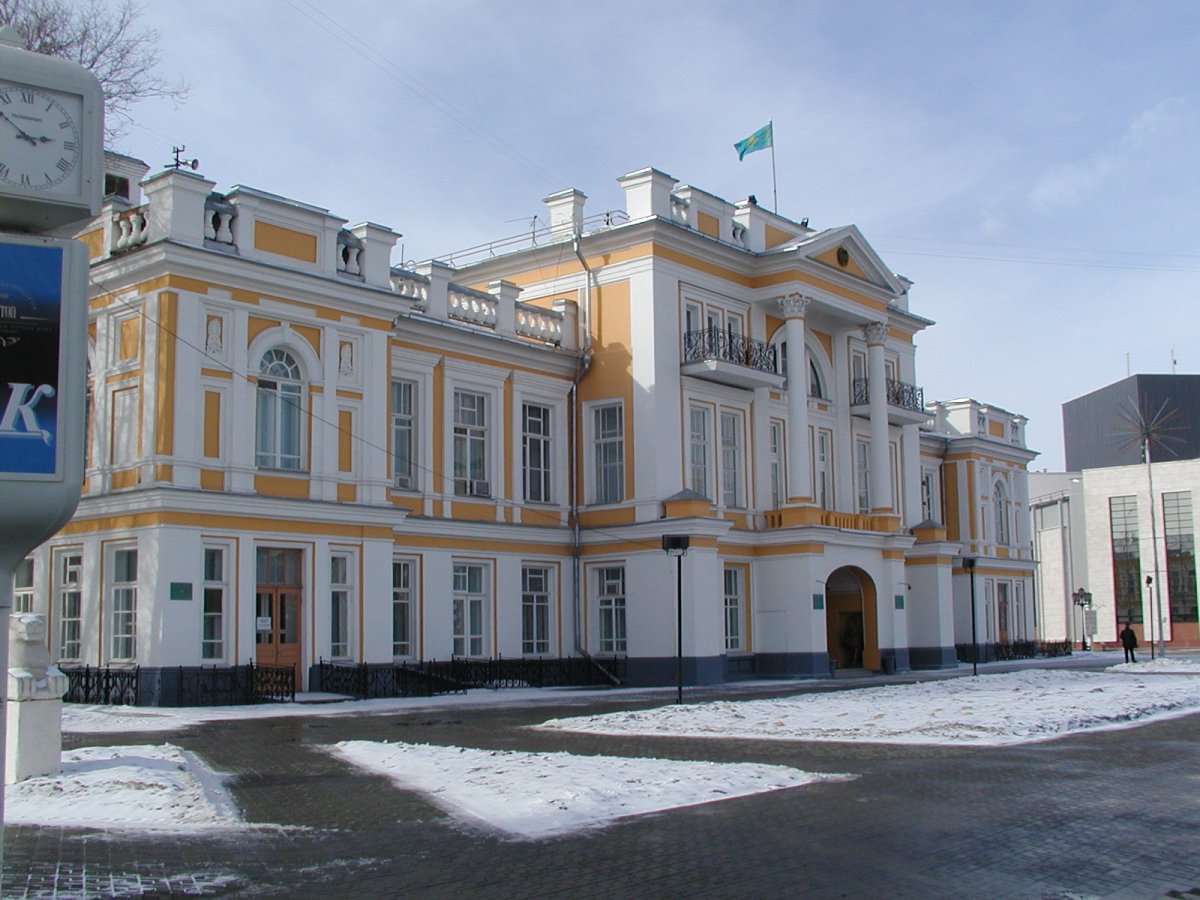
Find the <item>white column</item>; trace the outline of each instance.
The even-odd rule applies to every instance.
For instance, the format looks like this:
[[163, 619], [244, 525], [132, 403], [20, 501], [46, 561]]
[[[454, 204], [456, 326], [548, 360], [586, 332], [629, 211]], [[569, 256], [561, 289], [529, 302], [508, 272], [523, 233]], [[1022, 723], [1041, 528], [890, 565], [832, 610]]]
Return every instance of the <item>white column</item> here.
[[787, 396], [788, 418], [786, 432], [787, 441], [786, 466], [787, 475], [786, 500], [791, 501], [812, 502], [812, 493], [810, 449], [808, 435], [808, 385], [805, 343], [805, 314], [813, 298], [796, 293], [778, 298], [778, 304], [785, 321], [785, 337], [787, 342], [789, 371]]
[[893, 512], [892, 503], [891, 468], [888, 441], [889, 432], [886, 375], [884, 356], [884, 343], [887, 333], [886, 323], [877, 322], [863, 327], [868, 346], [868, 395], [870, 446], [869, 498], [872, 512], [881, 513]]

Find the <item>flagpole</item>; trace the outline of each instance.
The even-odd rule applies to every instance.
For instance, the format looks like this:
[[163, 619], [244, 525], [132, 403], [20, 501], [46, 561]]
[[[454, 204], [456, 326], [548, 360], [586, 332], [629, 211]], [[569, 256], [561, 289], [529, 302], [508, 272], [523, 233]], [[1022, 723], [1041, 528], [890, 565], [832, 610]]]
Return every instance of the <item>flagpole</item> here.
[[772, 138], [771, 142], [772, 160], [773, 197], [773, 211], [778, 215], [777, 183], [776, 179], [775, 156], [775, 146], [773, 130], [773, 120], [769, 120]]

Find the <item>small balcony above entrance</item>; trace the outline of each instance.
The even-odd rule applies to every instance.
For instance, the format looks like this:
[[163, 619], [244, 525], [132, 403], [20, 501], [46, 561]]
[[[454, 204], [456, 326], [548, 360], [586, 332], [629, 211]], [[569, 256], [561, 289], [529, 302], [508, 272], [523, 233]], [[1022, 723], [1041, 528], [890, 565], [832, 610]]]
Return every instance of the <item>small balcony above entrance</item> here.
[[718, 328], [709, 328], [684, 333], [681, 373], [734, 387], [750, 389], [764, 387], [781, 390], [786, 379], [778, 370], [778, 354], [775, 346]]
[[[886, 384], [889, 424], [900, 426], [911, 424], [920, 424], [928, 420], [931, 414], [924, 409], [923, 388], [888, 378]], [[852, 414], [864, 418], [869, 418], [869, 378], [856, 378], [853, 382], [853, 393], [851, 409]]]

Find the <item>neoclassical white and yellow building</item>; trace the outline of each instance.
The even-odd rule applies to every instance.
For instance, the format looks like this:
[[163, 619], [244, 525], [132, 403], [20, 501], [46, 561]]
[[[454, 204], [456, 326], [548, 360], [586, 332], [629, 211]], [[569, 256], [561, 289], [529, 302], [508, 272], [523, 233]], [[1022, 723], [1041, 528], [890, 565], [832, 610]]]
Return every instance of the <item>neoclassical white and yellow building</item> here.
[[682, 567], [684, 677], [693, 684], [756, 676], [825, 676], [831, 666], [897, 669], [955, 665], [955, 644], [971, 642], [969, 559], [973, 560], [979, 642], [1034, 638], [1023, 418], [970, 400], [925, 404], [917, 379], [915, 336], [932, 323], [909, 310], [909, 282], [890, 271], [855, 226], [817, 231], [746, 201], [733, 204], [649, 168], [620, 177], [626, 209], [589, 216], [576, 189], [546, 197], [549, 225], [534, 241], [506, 241], [407, 269], [390, 265], [397, 233], [371, 222], [351, 227], [328, 211], [242, 186], [215, 194], [213, 181], [172, 169], [146, 179], [134, 160], [111, 160], [132, 187], [81, 234], [92, 255], [89, 444], [84, 497], [73, 521], [18, 571], [17, 602], [48, 614], [53, 654], [66, 663], [160, 669], [259, 662], [294, 666], [304, 687], [321, 659], [376, 664], [455, 657], [621, 656], [630, 683], [672, 682], [676, 650], [676, 561], [662, 551], [664, 534], [689, 537]]

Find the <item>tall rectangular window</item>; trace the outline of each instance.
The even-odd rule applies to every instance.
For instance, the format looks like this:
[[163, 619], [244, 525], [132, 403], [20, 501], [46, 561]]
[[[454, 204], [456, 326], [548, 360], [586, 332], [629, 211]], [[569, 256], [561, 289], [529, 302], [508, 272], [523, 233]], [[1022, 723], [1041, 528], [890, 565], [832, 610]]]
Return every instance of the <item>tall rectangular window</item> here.
[[82, 605], [81, 580], [82, 572], [82, 555], [76, 552], [61, 552], [56, 557], [57, 582], [56, 589], [56, 605], [58, 612], [58, 658], [68, 661], [75, 661], [81, 659]]
[[726, 651], [739, 651], [745, 649], [743, 630], [744, 605], [742, 581], [742, 569], [727, 566], [724, 570], [724, 603], [725, 647]]
[[460, 496], [491, 496], [487, 459], [488, 454], [487, 399], [484, 395], [465, 391], [454, 391], [454, 433], [453, 438], [454, 492]]
[[828, 510], [832, 508], [832, 446], [833, 438], [832, 431], [825, 429], [817, 429], [814, 435], [813, 474], [813, 480], [814, 498], [821, 509]]
[[226, 566], [226, 551], [224, 547], [204, 547], [203, 552], [203, 598], [201, 652], [202, 660], [218, 660], [224, 658], [224, 632], [226, 601], [228, 594], [228, 584]]
[[394, 657], [412, 657], [416, 655], [414, 640], [416, 609], [415, 587], [416, 583], [415, 560], [393, 560], [392, 572], [392, 640]]
[[485, 655], [485, 615], [487, 606], [485, 568], [482, 564], [454, 564], [453, 569], [453, 654], [458, 657], [481, 657]]
[[409, 381], [393, 381], [391, 387], [392, 445], [392, 470], [395, 487], [411, 491], [417, 487], [416, 463], [417, 459], [417, 427], [416, 384]]
[[330, 657], [335, 658], [344, 658], [350, 656], [350, 633], [352, 589], [351, 559], [348, 555], [338, 554], [330, 557]]
[[1164, 493], [1162, 497], [1167, 576], [1170, 616], [1171, 622], [1194, 622], [1198, 621], [1193, 515], [1190, 491]]
[[869, 514], [871, 510], [869, 489], [870, 477], [869, 465], [870, 461], [870, 444], [865, 440], [858, 438], [855, 442], [856, 507], [859, 514]]
[[710, 496], [709, 479], [709, 437], [710, 431], [708, 410], [701, 406], [690, 406], [689, 411], [689, 451], [690, 467], [689, 488], [706, 497]]
[[770, 424], [770, 446], [769, 450], [770, 458], [770, 476], [772, 509], [779, 509], [783, 502], [783, 424], [773, 420]]
[[552, 463], [551, 409], [547, 406], [525, 403], [522, 409], [523, 434], [522, 441], [525, 500], [529, 502], [552, 503], [551, 487]]
[[720, 416], [721, 480], [721, 492], [722, 504], [727, 507], [742, 507], [742, 455], [741, 422], [740, 416], [735, 412], [721, 411]]
[[1139, 534], [1137, 516], [1137, 499], [1134, 495], [1109, 498], [1110, 521], [1115, 607], [1117, 624], [1141, 623], [1143, 619]]
[[551, 613], [550, 593], [551, 587], [551, 570], [545, 566], [524, 566], [522, 570], [522, 653], [526, 655], [549, 654], [551, 644], [550, 633]]
[[618, 503], [623, 501], [625, 493], [624, 476], [624, 441], [623, 406], [619, 403], [593, 407], [594, 473], [594, 502], [600, 504]]
[[34, 583], [34, 559], [26, 558], [17, 565], [13, 575], [13, 605], [12, 609], [14, 613], [33, 613]]
[[941, 521], [936, 501], [936, 474], [931, 470], [922, 468], [921, 477], [921, 497], [922, 521]]
[[626, 634], [625, 572], [623, 565], [598, 568], [599, 653], [625, 653], [627, 648]]
[[110, 659], [117, 661], [134, 660], [136, 656], [136, 623], [138, 582], [138, 552], [136, 548], [122, 548], [114, 550], [111, 556], [110, 595]]

